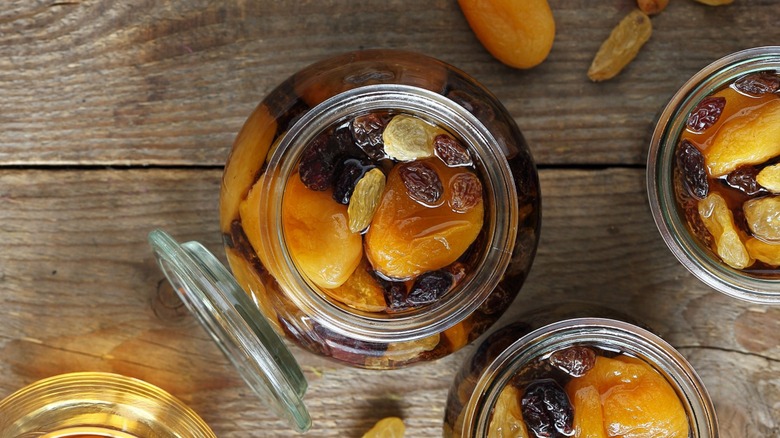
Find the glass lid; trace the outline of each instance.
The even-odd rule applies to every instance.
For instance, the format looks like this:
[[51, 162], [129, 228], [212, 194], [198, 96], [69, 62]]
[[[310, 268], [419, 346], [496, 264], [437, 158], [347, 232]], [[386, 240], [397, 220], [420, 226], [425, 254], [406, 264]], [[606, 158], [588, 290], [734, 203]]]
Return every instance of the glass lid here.
[[230, 273], [215, 256], [199, 243], [193, 241], [180, 244], [162, 230], [153, 230], [148, 237], [160, 267], [178, 295], [188, 308], [197, 318], [237, 369], [242, 377], [263, 402], [280, 416], [287, 419], [297, 431], [304, 432], [311, 427], [311, 418], [302, 400], [307, 387], [307, 383], [297, 362], [276, 332]]

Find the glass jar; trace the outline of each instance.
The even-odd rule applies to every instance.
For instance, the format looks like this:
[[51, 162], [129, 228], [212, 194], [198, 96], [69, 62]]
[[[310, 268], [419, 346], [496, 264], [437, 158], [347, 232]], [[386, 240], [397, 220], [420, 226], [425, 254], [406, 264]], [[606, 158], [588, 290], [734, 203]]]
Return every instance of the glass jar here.
[[216, 438], [211, 430], [196, 413], [167, 392], [144, 381], [115, 374], [96, 372], [83, 372], [59, 375], [38, 381], [10, 395], [0, 402], [0, 436], [19, 438], [96, 438], [100, 437], [119, 438], [180, 438], [184, 437], [201, 438]]
[[[538, 240], [540, 219], [538, 176], [529, 149], [510, 115], [492, 94], [464, 73], [444, 63], [419, 54], [388, 50], [369, 50], [344, 54], [315, 64], [295, 74], [271, 92], [252, 113], [238, 135], [225, 168], [221, 189], [220, 220], [228, 261], [237, 280], [277, 330], [307, 350], [353, 366], [386, 370], [438, 358], [456, 351], [484, 332], [506, 309], [517, 294], [531, 266]], [[480, 178], [484, 195], [484, 223], [475, 244], [450, 269], [462, 277], [454, 287], [432, 304], [401, 311], [386, 311], [382, 302], [376, 312], [344, 304], [314, 282], [291, 253], [286, 234], [290, 230], [282, 220], [288, 183], [298, 176], [299, 163], [307, 149], [327, 129], [333, 130], [362, 116], [379, 114], [395, 117], [402, 115], [422, 120], [462, 142], [473, 159], [473, 170]], [[390, 160], [385, 156], [372, 163], [388, 174], [390, 167], [405, 159]], [[388, 280], [412, 280], [386, 277], [376, 281], [388, 292]], [[337, 248], [322, 247], [321, 253], [338, 254]]]
[[[489, 434], [494, 415], [513, 419], [507, 425], [523, 421], [519, 398], [514, 398], [515, 410], [507, 417], [505, 407], [498, 407], [499, 401], [507, 388], [513, 385], [528, 385], [517, 391], [529, 391], [528, 376], [539, 372], [542, 361], [549, 362], [553, 353], [563, 351], [573, 346], [588, 348], [609, 356], [621, 354], [629, 363], [637, 359], [655, 370], [671, 387], [681, 403], [680, 418], [687, 419], [690, 438], [718, 437], [718, 429], [714, 408], [707, 392], [698, 376], [688, 362], [672, 347], [656, 335], [633, 324], [616, 319], [596, 317], [566, 319], [532, 330], [527, 322], [514, 323], [500, 329], [488, 336], [461, 368], [449, 391], [444, 422], [444, 437], [477, 437], [494, 436]], [[526, 435], [513, 428], [513, 434], [504, 436], [535, 436], [531, 430], [525, 430]], [[628, 416], [638, 415], [642, 410], [632, 403], [633, 413]], [[525, 398], [526, 392], [506, 392]], [[603, 309], [597, 309], [593, 314], [604, 314]], [[569, 420], [578, 416], [575, 408]], [[629, 382], [632, 377], [627, 373], [624, 382]], [[556, 379], [564, 375], [559, 369]], [[566, 392], [570, 392], [569, 384], [565, 384]], [[568, 396], [569, 403], [574, 404], [572, 397]], [[554, 429], [551, 436], [565, 436], [555, 434]], [[603, 405], [604, 413], [609, 409]], [[584, 372], [584, 378], [590, 377]]]
[[[689, 135], [690, 128], [686, 128], [692, 110], [698, 113], [706, 98], [727, 87], [733, 87], [737, 79], [758, 72], [773, 72], [780, 75], [780, 46], [753, 48], [731, 54], [710, 64], [688, 80], [674, 96], [660, 115], [651, 140], [647, 162], [647, 189], [652, 215], [664, 241], [678, 260], [695, 276], [709, 286], [730, 296], [751, 302], [766, 304], [780, 304], [780, 269], [761, 267], [750, 270], [735, 268], [724, 262], [713, 249], [717, 243], [704, 243], [695, 234], [712, 237], [694, 213], [692, 221], [696, 221], [696, 225], [689, 225], [689, 219], [676, 197], [686, 197], [694, 202], [703, 196], [680, 195], [684, 177], [677, 172], [676, 151], [683, 135]], [[713, 181], [720, 187], [736, 187], [729, 174]], [[729, 207], [736, 212], [733, 219], [738, 228], [742, 228], [741, 207]], [[730, 120], [725, 115], [722, 120], [711, 126], [713, 130], [722, 128]], [[751, 232], [739, 230], [743, 243]], [[755, 175], [748, 177], [755, 183]]]

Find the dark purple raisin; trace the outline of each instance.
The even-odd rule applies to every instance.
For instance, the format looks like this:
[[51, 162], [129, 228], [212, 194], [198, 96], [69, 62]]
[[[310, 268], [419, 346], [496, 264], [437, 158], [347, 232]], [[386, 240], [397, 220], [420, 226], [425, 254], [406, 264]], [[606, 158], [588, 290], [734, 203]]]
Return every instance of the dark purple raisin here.
[[408, 295], [407, 300], [409, 303], [416, 306], [429, 304], [434, 302], [440, 298], [449, 291], [453, 283], [453, 275], [444, 270], [437, 270], [424, 273], [418, 276], [411, 288]]
[[539, 437], [555, 437], [560, 435], [569, 436], [573, 435], [573, 408], [567, 395], [558, 383], [551, 379], [543, 379], [531, 383], [526, 389], [521, 401], [522, 414], [527, 426]]
[[391, 116], [373, 113], [357, 117], [350, 123], [351, 132], [356, 144], [373, 160], [380, 160], [386, 158], [382, 136], [385, 128], [389, 122]]
[[371, 271], [372, 276], [380, 285], [383, 289], [384, 298], [390, 312], [396, 312], [405, 310], [410, 308], [411, 306], [407, 301], [407, 289], [404, 282], [388, 280], [380, 275], [375, 271]]
[[438, 134], [433, 141], [433, 147], [435, 155], [441, 159], [447, 166], [451, 167], [464, 166], [468, 166], [472, 164], [472, 160], [468, 151], [457, 139], [445, 134]]
[[702, 132], [716, 123], [722, 113], [726, 103], [726, 99], [724, 97], [716, 96], [708, 97], [699, 102], [689, 116], [687, 121], [687, 125], [690, 130], [697, 133]]
[[312, 140], [303, 152], [301, 158], [299, 166], [299, 173], [301, 180], [308, 189], [318, 191], [323, 191], [328, 189], [332, 184], [336, 167], [335, 162], [337, 151], [330, 147], [330, 135], [327, 133], [322, 133]]
[[335, 129], [329, 139], [329, 146], [335, 151], [335, 155], [341, 157], [348, 157], [366, 159], [367, 157], [365, 153], [355, 142], [348, 123]]
[[368, 171], [375, 167], [369, 162], [354, 158], [348, 158], [339, 165], [334, 183], [333, 199], [337, 202], [348, 206], [352, 194], [357, 183]]
[[739, 79], [734, 83], [734, 87], [739, 91], [752, 96], [760, 96], [766, 94], [773, 93], [780, 89], [780, 76], [769, 72], [760, 72], [747, 75]]
[[681, 171], [685, 185], [691, 194], [698, 199], [703, 199], [707, 196], [709, 189], [709, 185], [705, 165], [704, 158], [701, 152], [688, 140], [683, 140], [679, 145], [676, 151], [677, 166]]
[[561, 370], [574, 377], [580, 377], [586, 374], [595, 365], [596, 357], [596, 353], [593, 349], [583, 346], [574, 346], [553, 352], [549, 359], [552, 365]]
[[753, 166], [743, 166], [729, 173], [726, 178], [728, 185], [743, 192], [747, 195], [751, 196], [768, 192], [763, 187], [759, 185], [756, 178], [760, 170]]
[[408, 195], [413, 199], [423, 204], [432, 205], [436, 204], [440, 199], [443, 193], [443, 187], [440, 179], [435, 170], [425, 163], [417, 161], [402, 164], [399, 168], [399, 175], [407, 190]]

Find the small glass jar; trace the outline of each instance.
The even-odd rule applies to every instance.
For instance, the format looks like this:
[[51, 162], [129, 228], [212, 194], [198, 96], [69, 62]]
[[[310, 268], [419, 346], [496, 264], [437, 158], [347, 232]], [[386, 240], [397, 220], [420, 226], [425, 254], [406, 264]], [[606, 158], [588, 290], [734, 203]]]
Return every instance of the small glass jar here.
[[[675, 191], [680, 182], [675, 183], [675, 178], [683, 178], [676, 174], [676, 152], [690, 115], [710, 95], [749, 74], [767, 71], [780, 75], [780, 46], [753, 48], [731, 54], [710, 64], [688, 80], [674, 96], [660, 115], [651, 140], [647, 162], [647, 190], [652, 215], [664, 241], [678, 260], [695, 276], [709, 286], [730, 296], [751, 302], [766, 304], [780, 304], [780, 269], [765, 270], [759, 269], [753, 271], [734, 268], [723, 262], [715, 252], [692, 233], [685, 213], [677, 204]], [[735, 218], [738, 225], [742, 213], [738, 212]], [[733, 185], [726, 179], [718, 183]], [[698, 225], [693, 228], [703, 229], [703, 225]]]
[[177, 438], [215, 438], [214, 433], [195, 412], [167, 392], [144, 381], [115, 374], [96, 372], [83, 372], [59, 375], [38, 381], [8, 396], [0, 402], [0, 436], [19, 438]]
[[[438, 358], [456, 351], [484, 332], [505, 310], [517, 294], [531, 266], [538, 240], [540, 221], [540, 199], [537, 174], [530, 151], [511, 116], [492, 94], [464, 73], [444, 63], [419, 54], [388, 50], [370, 50], [348, 53], [319, 62], [296, 73], [271, 92], [252, 113], [238, 135], [225, 168], [221, 189], [220, 220], [228, 261], [237, 280], [277, 330], [307, 350], [353, 366], [377, 369], [389, 369]], [[297, 178], [298, 164], [307, 147], [328, 127], [341, 126], [358, 117], [375, 114], [403, 115], [423, 120], [457, 138], [473, 157], [473, 167], [484, 189], [484, 225], [471, 249], [459, 261], [467, 267], [457, 275], [464, 275], [452, 289], [432, 304], [420, 308], [396, 312], [355, 309], [331, 297], [302, 273], [288, 246], [282, 216], [286, 187], [291, 178]], [[336, 252], [323, 247], [322, 253]], [[383, 158], [379, 167], [389, 163]]]
[[[449, 392], [444, 422], [444, 437], [488, 437], [496, 409], [503, 392], [509, 385], [516, 385], [532, 372], [538, 369], [541, 358], [547, 362], [552, 354], [574, 346], [592, 349], [609, 354], [620, 354], [650, 366], [671, 385], [687, 418], [690, 438], [718, 437], [718, 429], [714, 408], [707, 392], [698, 376], [688, 362], [672, 347], [656, 335], [635, 325], [616, 319], [596, 317], [563, 319], [534, 330], [527, 322], [514, 323], [500, 329], [488, 336], [461, 368]], [[521, 415], [520, 400], [516, 400], [513, 421], [527, 421]], [[605, 314], [603, 309], [590, 309], [595, 314]], [[516, 430], [511, 436], [525, 436]], [[535, 436], [531, 430], [526, 430], [527, 436]], [[583, 309], [569, 314], [581, 314]], [[574, 409], [573, 418], [578, 415]]]

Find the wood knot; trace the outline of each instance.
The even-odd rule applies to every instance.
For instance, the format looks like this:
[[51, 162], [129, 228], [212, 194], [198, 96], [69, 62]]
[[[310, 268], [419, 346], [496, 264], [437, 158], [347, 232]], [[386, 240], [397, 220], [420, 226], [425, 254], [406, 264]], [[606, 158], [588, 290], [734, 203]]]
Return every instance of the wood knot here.
[[173, 288], [167, 280], [163, 279], [158, 282], [156, 290], [152, 299], [151, 306], [154, 313], [157, 318], [165, 322], [172, 323], [179, 323], [185, 320], [189, 312]]

